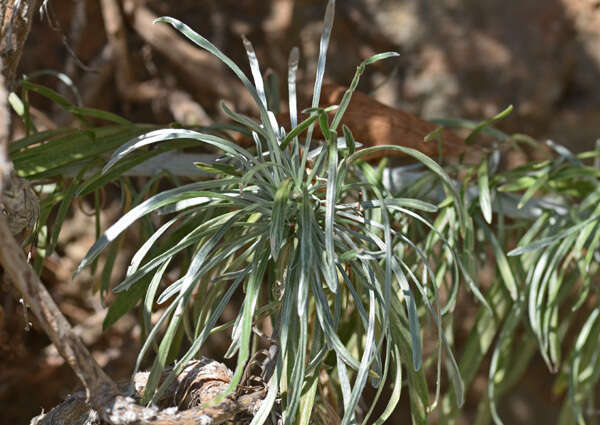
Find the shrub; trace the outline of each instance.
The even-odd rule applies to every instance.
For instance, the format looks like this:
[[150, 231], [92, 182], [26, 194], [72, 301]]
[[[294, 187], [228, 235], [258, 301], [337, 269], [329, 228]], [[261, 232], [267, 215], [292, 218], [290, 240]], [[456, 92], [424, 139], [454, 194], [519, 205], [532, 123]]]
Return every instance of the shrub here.
[[[222, 106], [225, 113], [253, 139], [253, 147], [245, 149], [218, 132], [181, 128], [144, 128], [92, 110], [71, 108], [72, 113], [114, 120], [117, 126], [57, 134], [70, 140], [93, 133], [103, 153], [135, 136], [116, 150], [105, 168], [85, 183], [82, 175], [93, 166], [90, 158], [69, 188], [62, 187], [42, 211], [42, 224], [53, 206], [63, 201], [48, 249], [52, 250], [68, 205], [76, 194], [89, 193], [121, 177], [124, 171], [160, 152], [203, 143], [224, 153], [216, 162], [195, 164], [214, 177], [180, 185], [143, 199], [156, 177], [134, 199], [132, 208], [96, 240], [77, 271], [89, 265], [128, 228], [151, 213], [170, 217], [152, 229], [132, 260], [125, 279], [113, 289], [119, 294], [107, 313], [107, 327], [141, 301], [146, 338], [137, 361], [136, 372], [151, 348], [157, 349], [143, 401], [149, 404], [168, 386], [170, 378], [158, 386], [164, 367], [176, 357], [171, 379], [197, 356], [210, 334], [231, 329], [231, 344], [224, 357], [237, 356], [237, 368], [225, 395], [236, 390], [259, 354], [252, 327], [267, 318], [273, 326], [267, 360], [262, 363], [261, 376], [269, 390], [253, 422], [264, 423], [277, 402], [285, 423], [311, 423], [330, 411], [331, 403], [318, 388], [326, 385], [340, 400], [341, 423], [383, 423], [395, 409], [405, 384], [409, 395], [412, 423], [427, 423], [428, 414], [439, 405], [440, 423], [454, 423], [464, 400], [464, 387], [470, 384], [486, 355], [491, 355], [487, 398], [480, 413], [483, 424], [491, 417], [500, 424], [494, 401], [522, 376], [537, 349], [552, 372], [558, 372], [557, 390], [569, 389], [559, 423], [585, 422], [583, 403], [592, 403], [600, 368], [598, 352], [599, 308], [592, 277], [598, 275], [599, 211], [598, 167], [584, 164], [599, 157], [599, 150], [576, 155], [552, 143], [552, 157], [503, 172], [499, 166], [501, 146], [530, 140], [520, 135], [508, 136], [490, 126], [511, 109], [481, 123], [440, 119], [439, 124], [471, 128], [470, 143], [482, 131], [497, 140], [497, 148], [476, 163], [443, 167], [419, 151], [397, 145], [359, 149], [350, 128], [339, 124], [361, 76], [369, 64], [397, 55], [392, 52], [376, 55], [361, 63], [339, 106], [318, 106], [333, 18], [334, 1], [328, 2], [312, 103], [308, 118], [298, 123], [295, 76], [298, 65], [298, 50], [290, 52], [288, 82], [291, 129], [288, 133], [270, 110], [259, 64], [251, 43], [244, 39], [254, 82], [211, 43], [174, 18], [161, 18], [203, 49], [217, 56], [237, 75], [254, 99], [261, 118], [258, 122]], [[41, 176], [33, 161], [44, 152], [57, 152], [56, 133], [36, 134], [13, 146], [13, 158], [22, 175]], [[454, 327], [459, 289], [465, 284], [480, 306], [464, 347], [455, 347]], [[396, 150], [420, 163], [419, 169], [373, 167], [362, 158], [381, 149]], [[242, 307], [234, 321], [216, 326], [224, 309], [236, 292], [242, 292]], [[478, 269], [493, 260], [497, 274], [486, 286], [477, 282]], [[165, 289], [159, 286], [165, 271], [178, 262], [182, 275]], [[358, 408], [366, 385], [377, 389], [367, 411]], [[65, 164], [63, 160], [53, 169], [47, 165], [41, 175], [54, 177]], [[386, 407], [373, 418], [374, 404], [385, 393]], [[317, 124], [325, 140], [315, 144], [312, 135]], [[149, 317], [157, 305], [161, 317], [153, 326]], [[424, 344], [424, 335], [436, 335], [435, 344]], [[451, 385], [442, 385], [442, 363]], [[25, 81], [24, 88], [44, 92], [40, 87]], [[112, 244], [109, 259], [118, 254], [118, 244]]]

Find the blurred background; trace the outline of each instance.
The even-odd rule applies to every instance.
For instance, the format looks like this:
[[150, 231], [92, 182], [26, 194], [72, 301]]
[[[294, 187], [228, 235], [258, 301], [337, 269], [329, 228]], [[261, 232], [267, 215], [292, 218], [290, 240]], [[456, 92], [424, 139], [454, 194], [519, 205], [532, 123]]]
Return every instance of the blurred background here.
[[[479, 120], [491, 117], [512, 103], [516, 110], [498, 126], [507, 133], [525, 133], [539, 140], [550, 139], [578, 152], [592, 147], [600, 134], [600, 0], [522, 0], [513, 3], [502, 0], [348, 0], [338, 1], [325, 78], [347, 86], [361, 60], [381, 51], [400, 51], [401, 57], [376, 63], [363, 77], [358, 88], [386, 104], [406, 110], [425, 119], [455, 117]], [[281, 96], [286, 99], [287, 59], [292, 46], [300, 47], [299, 87], [306, 100], [311, 95], [326, 2], [322, 0], [181, 0], [174, 2], [151, 0], [49, 0], [33, 27], [21, 61], [20, 72], [74, 100], [72, 90], [51, 75], [35, 75], [40, 69], [66, 73], [78, 89], [84, 105], [114, 112], [136, 122], [202, 125], [223, 119], [217, 103], [224, 98], [239, 111], [254, 115], [249, 98], [232, 73], [207, 53], [198, 50], [164, 24], [152, 25], [153, 18], [165, 15], [175, 17], [206, 37], [250, 74], [241, 38], [244, 34], [254, 45], [262, 68], [279, 76]], [[125, 317], [107, 332], [100, 332], [105, 310], [93, 290], [95, 278], [85, 272], [74, 281], [70, 277], [76, 266], [94, 240], [93, 221], [83, 199], [81, 208], [72, 213], [63, 231], [54, 260], [45, 264], [44, 277], [61, 309], [76, 326], [100, 363], [114, 377], [128, 377], [137, 354], [139, 333], [135, 317]], [[4, 288], [0, 288], [4, 317], [0, 316], [0, 404], [4, 423], [25, 423], [42, 409], [49, 410], [77, 388], [76, 378], [38, 330], [25, 332], [23, 310]], [[503, 417], [511, 424], [554, 423], [557, 408], [542, 362], [501, 404]], [[43, 99], [31, 99], [39, 129], [71, 125], [72, 117]], [[472, 387], [462, 424], [470, 423], [476, 402], [486, 387], [483, 378]], [[119, 213], [118, 197], [102, 211], [103, 223], [112, 222]], [[126, 251], [118, 257], [114, 270], [115, 280], [126, 270]], [[410, 420], [400, 412], [404, 403], [391, 424], [405, 424]], [[14, 119], [13, 137], [23, 135], [18, 123]]]
[[[600, 48], [600, 3], [596, 0], [522, 0], [518, 2], [455, 0], [345, 0], [337, 5], [326, 76], [339, 84], [348, 84], [361, 60], [373, 54], [389, 50], [401, 52], [400, 58], [377, 63], [362, 79], [360, 88], [387, 104], [403, 108], [425, 118], [456, 117], [479, 119], [491, 116], [513, 103], [517, 110], [503, 123], [505, 131], [526, 133], [537, 138], [548, 138], [574, 148], [590, 145], [600, 134], [600, 88], [599, 84]], [[243, 108], [247, 97], [231, 73], [206, 53], [190, 50], [191, 44], [168, 29], [151, 24], [152, 18], [165, 15], [172, 16], [186, 23], [230, 56], [244, 69], [249, 69], [240, 36], [245, 35], [254, 45], [263, 68], [270, 68], [280, 76], [284, 95], [289, 50], [295, 45], [301, 49], [299, 80], [309, 90], [313, 82], [325, 4], [322, 0], [277, 0], [165, 1], [113, 0], [109, 2], [86, 0], [49, 0], [46, 16], [34, 25], [22, 60], [21, 71], [26, 74], [46, 68], [64, 72], [74, 80], [87, 106], [109, 109], [135, 120], [167, 123], [181, 118], [161, 93], [161, 89], [178, 90], [190, 96], [212, 117], [218, 114], [217, 102], [222, 97]], [[138, 84], [137, 93], [126, 93], [132, 86]], [[120, 9], [115, 12], [107, 3], [115, 3]], [[47, 84], [56, 86], [56, 80], [48, 79]]]

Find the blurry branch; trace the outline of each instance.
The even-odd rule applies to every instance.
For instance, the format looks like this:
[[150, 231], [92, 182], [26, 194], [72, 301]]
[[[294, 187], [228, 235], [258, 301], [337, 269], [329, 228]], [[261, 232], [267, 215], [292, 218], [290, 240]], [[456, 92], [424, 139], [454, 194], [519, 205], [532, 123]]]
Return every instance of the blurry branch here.
[[159, 98], [167, 94], [165, 90], [161, 87], [159, 82], [152, 80], [140, 83], [135, 81], [129, 62], [129, 55], [127, 45], [127, 40], [123, 21], [117, 0], [103, 0], [100, 2], [107, 38], [112, 50], [113, 58], [116, 65], [116, 71], [115, 76], [117, 89], [124, 97], [127, 100], [135, 102], [147, 102], [153, 99]]
[[[160, 100], [165, 100], [170, 112], [178, 122], [190, 125], [209, 125], [210, 121], [202, 107], [195, 102], [190, 96], [179, 90], [172, 90], [165, 86], [164, 82], [157, 78], [142, 82], [135, 81], [134, 74], [130, 66], [130, 56], [128, 50], [126, 30], [117, 0], [101, 0], [101, 6], [105, 29], [115, 69], [116, 86], [122, 97], [127, 101], [138, 103], [148, 103]], [[156, 26], [151, 28], [155, 31], [161, 26]], [[180, 60], [185, 61], [185, 57]]]
[[[80, 85], [80, 88], [82, 96], [82, 101], [84, 105], [90, 105], [94, 103], [96, 99], [102, 95], [103, 88], [113, 75], [114, 71], [113, 55], [113, 51], [110, 45], [105, 45], [99, 54], [91, 61], [89, 65], [96, 72], [85, 73], [82, 77]], [[65, 114], [70, 115], [67, 111]]]
[[[401, 109], [393, 108], [378, 101], [359, 91], [355, 91], [340, 123], [350, 128], [354, 137], [366, 147], [386, 145], [397, 145], [415, 149], [433, 158], [441, 154], [445, 158], [457, 157], [466, 152], [467, 146], [463, 140], [450, 130], [440, 128], [435, 124], [431, 123]], [[347, 88], [333, 83], [325, 83], [322, 88], [320, 104], [323, 107], [340, 104]], [[399, 154], [393, 151], [381, 150], [369, 156], [369, 160], [378, 159]], [[238, 135], [237, 142], [244, 146], [249, 146], [253, 144], [252, 138], [243, 135]], [[439, 131], [441, 139], [439, 144], [434, 140], [428, 142], [424, 139], [435, 131]], [[281, 113], [276, 115], [279, 123], [290, 123], [289, 113]], [[318, 126], [315, 130], [315, 135], [322, 140], [323, 136]], [[329, 116], [331, 120], [336, 111], [330, 111]], [[470, 151], [477, 147], [469, 146]], [[301, 119], [308, 118], [305, 113]]]
[[94, 69], [87, 66], [79, 59], [75, 52], [78, 51], [84, 33], [88, 22], [87, 21], [86, 6], [87, 2], [82, 0], [74, 1], [74, 8], [73, 15], [70, 21], [68, 35], [63, 36], [64, 44], [68, 47], [70, 54], [67, 56], [65, 66], [65, 73], [71, 76], [75, 75], [79, 67], [82, 70], [90, 71]]
[[[78, 85], [81, 95], [82, 105], [95, 105], [104, 94], [103, 90], [114, 75], [113, 50], [109, 43], [103, 47], [98, 55], [91, 60], [88, 66], [94, 72], [85, 72], [82, 76]], [[68, 111], [62, 108], [58, 108], [54, 111], [52, 120], [56, 127], [64, 127], [69, 126], [74, 119], [72, 114]], [[61, 84], [61, 94], [65, 95], [64, 89]], [[29, 105], [32, 111], [36, 109]], [[54, 128], [46, 125], [45, 128]], [[73, 58], [70, 62], [74, 62]]]
[[125, 2], [126, 11], [129, 16], [132, 27], [143, 40], [167, 58], [188, 77], [186, 82], [193, 86], [196, 91], [195, 98], [213, 98], [224, 99], [234, 102], [238, 109], [245, 110], [251, 109], [254, 104], [249, 94], [240, 82], [226, 71], [215, 57], [201, 50], [180, 36], [177, 32], [167, 25], [154, 25], [153, 22], [158, 16], [154, 14], [147, 8], [129, 0]]

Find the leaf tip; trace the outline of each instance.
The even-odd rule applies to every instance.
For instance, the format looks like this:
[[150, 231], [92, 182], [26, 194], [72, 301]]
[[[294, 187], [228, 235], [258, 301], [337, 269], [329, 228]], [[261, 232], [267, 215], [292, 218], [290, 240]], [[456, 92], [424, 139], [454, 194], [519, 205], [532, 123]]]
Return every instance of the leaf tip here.
[[72, 276], [72, 279], [74, 279], [82, 270], [85, 266], [84, 261], [82, 261], [79, 265], [75, 271]]
[[413, 367], [414, 371], [418, 371], [421, 369], [422, 365], [421, 357], [413, 354]]
[[483, 213], [484, 217], [484, 219], [486, 222], [486, 223], [491, 225], [492, 223], [492, 213], [489, 209], [485, 209]]
[[168, 20], [172, 18], [170, 18], [166, 16], [163, 16], [156, 18], [153, 20], [153, 24], [164, 22], [168, 22]]

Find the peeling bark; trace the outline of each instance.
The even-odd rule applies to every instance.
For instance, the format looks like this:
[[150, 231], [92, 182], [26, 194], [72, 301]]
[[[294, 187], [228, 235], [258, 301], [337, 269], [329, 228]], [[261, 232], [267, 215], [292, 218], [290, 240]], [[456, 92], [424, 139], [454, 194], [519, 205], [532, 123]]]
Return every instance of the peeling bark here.
[[8, 89], [12, 91], [15, 81], [17, 68], [19, 64], [25, 43], [29, 34], [34, 16], [40, 4], [40, 0], [8, 0], [0, 5], [0, 57], [4, 63], [4, 67], [2, 71]]

